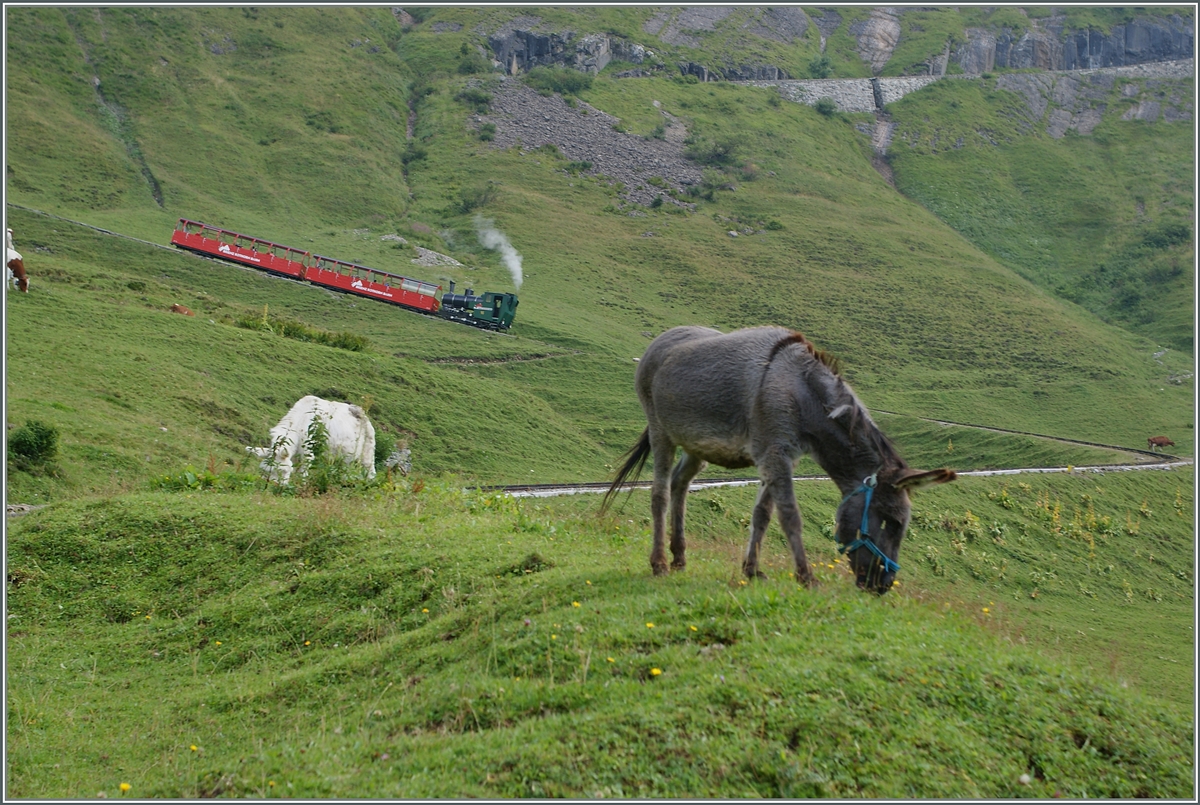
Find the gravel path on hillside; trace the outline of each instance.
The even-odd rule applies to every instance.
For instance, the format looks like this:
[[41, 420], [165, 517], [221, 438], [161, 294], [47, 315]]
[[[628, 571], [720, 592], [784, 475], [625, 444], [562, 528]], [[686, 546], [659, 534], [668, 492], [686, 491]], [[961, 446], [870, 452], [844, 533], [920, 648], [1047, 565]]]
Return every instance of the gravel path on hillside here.
[[549, 144], [555, 145], [568, 160], [592, 162], [592, 169], [586, 173], [626, 184], [621, 197], [645, 206], [661, 195], [666, 203], [676, 203], [660, 189], [646, 183], [650, 177], [659, 177], [678, 192], [700, 181], [701, 170], [683, 157], [683, 141], [687, 134], [683, 125], [664, 111], [665, 140], [648, 139], [613, 130], [619, 119], [580, 101], [572, 109], [558, 94], [546, 98], [516, 79], [504, 79], [494, 92], [489, 115], [473, 117], [477, 126], [490, 122], [497, 127], [492, 147], [509, 148], [519, 143], [526, 150]]

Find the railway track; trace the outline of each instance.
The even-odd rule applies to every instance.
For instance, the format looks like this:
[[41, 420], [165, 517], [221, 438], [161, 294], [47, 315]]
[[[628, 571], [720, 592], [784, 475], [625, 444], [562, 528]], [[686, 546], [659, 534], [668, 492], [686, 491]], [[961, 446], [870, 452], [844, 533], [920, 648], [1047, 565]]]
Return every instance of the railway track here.
[[1101, 448], [1164, 460], [1173, 461], [1187, 461], [1180, 457], [1160, 452], [1105, 444], [1010, 429], [924, 417], [877, 409], [869, 409], [871, 413], [910, 417], [922, 421], [941, 425], [962, 427], [998, 433], [1028, 436], [1055, 441], [1060, 443]]
[[[1177, 459], [1169, 462], [1063, 467], [1025, 468], [965, 471], [957, 474], [966, 477], [984, 477], [1025, 474], [1050, 474], [1054, 473], [1095, 474], [1148, 470], [1169, 471], [1194, 464], [1191, 459]], [[484, 492], [497, 492], [520, 498], [550, 497], [583, 494], [603, 494], [610, 488], [610, 482], [574, 484], [529, 484], [480, 486], [478, 490]], [[735, 479], [708, 479], [694, 480], [689, 488], [689, 492], [722, 487], [734, 487], [756, 485], [760, 481], [756, 478]], [[795, 483], [830, 480], [826, 475], [803, 475], [792, 478]], [[650, 489], [651, 481], [636, 481], [622, 487], [626, 489]]]

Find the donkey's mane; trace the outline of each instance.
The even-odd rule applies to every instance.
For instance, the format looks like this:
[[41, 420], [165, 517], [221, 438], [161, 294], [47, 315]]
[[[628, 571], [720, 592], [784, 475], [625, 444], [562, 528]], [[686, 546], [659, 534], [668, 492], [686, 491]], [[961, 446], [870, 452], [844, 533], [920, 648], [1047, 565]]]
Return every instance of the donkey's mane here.
[[886, 463], [903, 467], [907, 466], [892, 443], [873, 422], [862, 405], [841, 376], [841, 367], [839, 359], [826, 351], [816, 348], [800, 332], [794, 331], [780, 339], [772, 348], [768, 356], [767, 363], [771, 362], [779, 352], [792, 344], [802, 345], [806, 351], [832, 374], [837, 393], [851, 409], [851, 419], [847, 430], [850, 435], [857, 430], [859, 423], [866, 423], [865, 436], [874, 450]]
[[792, 344], [800, 344], [820, 363], [832, 372], [837, 377], [841, 378], [841, 367], [839, 359], [826, 351], [817, 348], [802, 335], [799, 331], [794, 331], [778, 341], [772, 348], [767, 359], [768, 364], [772, 361], [779, 351]]

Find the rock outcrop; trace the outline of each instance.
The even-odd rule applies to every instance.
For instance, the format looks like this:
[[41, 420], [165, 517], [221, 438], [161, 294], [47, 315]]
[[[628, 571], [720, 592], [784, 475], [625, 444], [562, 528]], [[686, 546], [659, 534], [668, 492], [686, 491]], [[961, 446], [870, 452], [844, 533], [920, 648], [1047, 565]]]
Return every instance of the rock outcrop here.
[[538, 30], [541, 20], [535, 17], [517, 17], [488, 37], [488, 43], [498, 64], [511, 76], [538, 66], [561, 66], [596, 74], [614, 59], [639, 65], [656, 60], [655, 54], [640, 44], [607, 34], [595, 33], [577, 37], [574, 31], [545, 32]]
[[1094, 30], [1068, 30], [1065, 25], [1065, 17], [1057, 16], [1031, 22], [1031, 30], [1019, 35], [1008, 28], [998, 32], [979, 28], [967, 28], [967, 42], [955, 51], [953, 59], [967, 74], [977, 74], [998, 68], [1060, 70], [1096, 69], [1193, 58], [1194, 32], [1192, 21], [1177, 15], [1168, 18], [1147, 18], [1135, 20], [1126, 25], [1114, 26], [1109, 34]]
[[1046, 133], [1057, 140], [1072, 130], [1082, 135], [1089, 135], [1101, 121], [1108, 107], [1117, 78], [1146, 78], [1146, 80], [1126, 83], [1121, 89], [1124, 97], [1141, 99], [1121, 115], [1122, 120], [1136, 119], [1154, 122], [1160, 119], [1170, 122], [1191, 120], [1193, 112], [1191, 97], [1173, 78], [1190, 77], [1195, 61], [1189, 60], [1165, 65], [1155, 64], [1097, 70], [1083, 73], [1059, 72], [1007, 74], [997, 77], [996, 88], [1018, 93], [1026, 101], [1023, 113], [1027, 127], [1041, 126], [1044, 120]]
[[868, 19], [855, 21], [849, 28], [849, 34], [857, 39], [857, 50], [860, 56], [870, 67], [873, 73], [878, 75], [887, 64], [900, 38], [901, 28], [897, 8], [876, 8], [871, 10]]

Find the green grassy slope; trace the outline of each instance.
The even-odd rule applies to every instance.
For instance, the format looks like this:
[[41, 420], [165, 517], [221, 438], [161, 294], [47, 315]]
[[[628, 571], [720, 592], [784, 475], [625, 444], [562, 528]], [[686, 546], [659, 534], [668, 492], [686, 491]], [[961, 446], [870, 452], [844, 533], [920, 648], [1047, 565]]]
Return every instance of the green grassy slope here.
[[810, 591], [795, 586], [781, 536], [773, 529], [763, 554], [771, 581], [742, 586], [736, 570], [753, 489], [712, 491], [693, 498], [688, 570], [662, 579], [649, 575], [645, 493], [608, 518], [595, 518], [589, 497], [534, 502], [464, 494], [443, 484], [404, 484], [377, 496], [298, 499], [236, 494], [146, 494], [64, 503], [20, 519], [8, 534], [9, 796], [90, 797], [128, 782], [132, 796], [462, 797], [556, 796], [957, 798], [1138, 796], [1187, 798], [1193, 787], [1192, 654], [1187, 633], [1193, 605], [1190, 472], [963, 480], [917, 498], [914, 529], [900, 558], [902, 584], [882, 599], [857, 592], [822, 529], [838, 496], [830, 483], [798, 485], [820, 586]]
[[[157, 241], [180, 209], [205, 222], [276, 231], [284, 242], [324, 222], [373, 217], [392, 219], [404, 213], [407, 191], [400, 162], [406, 114], [407, 72], [392, 49], [400, 29], [387, 9], [49, 9], [25, 8], [9, 13], [9, 119], [23, 122], [10, 128], [9, 192], [49, 211], [87, 211], [101, 226], [119, 223], [131, 234]], [[162, 204], [157, 204], [142, 164], [161, 188]]]
[[[1140, 447], [1149, 433], [1168, 433], [1183, 454], [1192, 451], [1190, 388], [1165, 382], [1185, 372], [1191, 359], [1101, 322], [1014, 274], [884, 182], [871, 166], [869, 146], [850, 118], [827, 118], [761, 90], [663, 80], [597, 80], [584, 98], [647, 135], [664, 108], [704, 139], [736, 139], [739, 168], [721, 178], [735, 185], [692, 209], [630, 207], [603, 178], [571, 175], [555, 153], [496, 149], [475, 137], [457, 93], [467, 81], [429, 58], [437, 42], [453, 57], [473, 33], [402, 32], [386, 9], [202, 9], [102, 11], [14, 8], [10, 17], [10, 115], [32, 123], [14, 129], [9, 151], [8, 200], [165, 244], [175, 217], [188, 216], [392, 271], [501, 291], [513, 287], [507, 269], [474, 237], [474, 213], [493, 219], [523, 255], [525, 277], [514, 335], [494, 337], [234, 269], [115, 240], [11, 207], [7, 210], [34, 276], [34, 294], [9, 298], [10, 356], [24, 343], [47, 338], [76, 378], [13, 360], [8, 377], [9, 420], [41, 419], [64, 429], [65, 482], [14, 473], [10, 492], [52, 496], [110, 487], [117, 470], [143, 478], [190, 463], [236, 461], [247, 433], [257, 438], [301, 394], [333, 388], [354, 401], [371, 401], [388, 432], [411, 438], [421, 469], [463, 471], [487, 481], [597, 479], [643, 427], [631, 386], [633, 363], [652, 335], [677, 324], [698, 323], [727, 328], [772, 323], [795, 327], [842, 358], [855, 389], [875, 409]], [[353, 354], [163, 315], [177, 301], [220, 320], [263, 307], [318, 327], [366, 336], [370, 353]], [[1038, 463], [1098, 463], [1104, 457], [1015, 442], [981, 456], [945, 456], [949, 434], [918, 427], [904, 452], [972, 467]], [[453, 254], [464, 267], [414, 268], [412, 243]], [[413, 144], [424, 154], [403, 168], [405, 103], [411, 94], [417, 111]], [[446, 384], [445, 403], [399, 381], [410, 375]], [[463, 213], [463, 196], [490, 186], [492, 201]], [[145, 428], [99, 425], [136, 411]], [[108, 153], [103, 171], [76, 163]], [[750, 226], [756, 234], [730, 239], [730, 226]], [[137, 402], [114, 407], [115, 392], [130, 393]], [[163, 191], [160, 208], [142, 166]], [[398, 249], [387, 234], [401, 234], [412, 242]], [[496, 418], [486, 400], [513, 414]], [[315, 63], [316, 83], [300, 79]]]
[[889, 106], [897, 128], [889, 156], [899, 188], [987, 252], [1035, 282], [1109, 320], [1171, 348], [1191, 354], [1194, 322], [1193, 173], [1194, 122], [1120, 120], [1123, 113], [1139, 102], [1194, 95], [1191, 81], [1118, 80], [1093, 103], [1104, 109], [1103, 120], [1090, 135], [1053, 139], [1045, 132], [1046, 120], [1033, 120], [1021, 96], [997, 88], [997, 78], [941, 82]]

